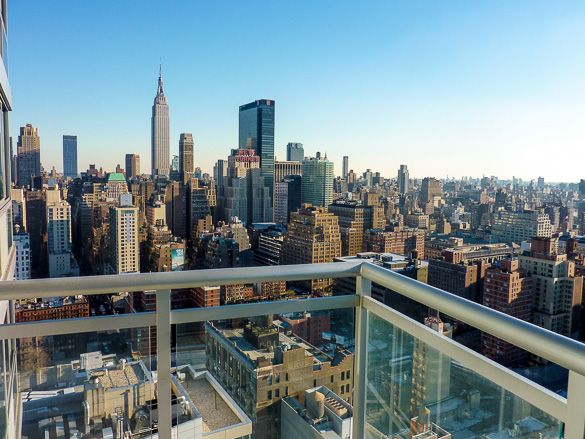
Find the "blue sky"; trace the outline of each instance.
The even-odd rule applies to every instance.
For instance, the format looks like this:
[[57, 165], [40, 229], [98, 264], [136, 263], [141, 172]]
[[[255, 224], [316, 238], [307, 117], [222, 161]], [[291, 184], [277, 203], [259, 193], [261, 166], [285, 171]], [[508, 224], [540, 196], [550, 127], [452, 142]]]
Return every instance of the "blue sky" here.
[[207, 172], [237, 144], [237, 106], [258, 98], [276, 99], [276, 156], [284, 160], [284, 147], [288, 141], [304, 142], [306, 154], [325, 151], [340, 173], [342, 155], [350, 155], [350, 167], [359, 172], [369, 168], [392, 177], [401, 163], [407, 163], [413, 176], [497, 175], [507, 179], [513, 175], [529, 179], [543, 175], [548, 181], [575, 181], [584, 177], [585, 135], [585, 1], [363, 1], [204, 1], [104, 0], [97, 2], [73, 0], [12, 0], [9, 5], [9, 70], [14, 100], [11, 129], [15, 136], [20, 125], [32, 122], [40, 131], [43, 166], [62, 169], [61, 135], [79, 135], [79, 170], [85, 170], [90, 162], [112, 169], [129, 151], [141, 154], [143, 173], [150, 169], [150, 112], [156, 88], [159, 61], [162, 57], [166, 94], [170, 104], [172, 152], [177, 153], [180, 132], [192, 132], [196, 142], [195, 163]]

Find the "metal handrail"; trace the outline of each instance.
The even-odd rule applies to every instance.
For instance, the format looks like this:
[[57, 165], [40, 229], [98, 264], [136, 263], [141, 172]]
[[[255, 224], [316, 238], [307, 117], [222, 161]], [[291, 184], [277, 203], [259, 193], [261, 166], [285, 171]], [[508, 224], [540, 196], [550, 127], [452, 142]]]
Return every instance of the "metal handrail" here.
[[361, 275], [376, 283], [392, 290], [399, 294], [409, 298], [508, 342], [516, 346], [585, 376], [585, 344], [519, 319], [407, 277], [365, 261], [361, 267]]
[[[129, 291], [155, 290], [161, 291], [202, 286], [271, 281], [288, 281], [318, 278], [363, 277], [472, 326], [573, 371], [585, 376], [585, 344], [579, 342], [468, 300], [393, 272], [366, 261], [355, 261], [317, 264], [286, 265], [267, 267], [256, 267], [157, 273], [144, 273], [68, 278], [0, 282], [0, 300], [52, 297], [81, 294], [90, 295]], [[173, 312], [177, 319], [188, 321], [188, 315], [198, 312], [198, 320], [202, 319], [204, 312], [186, 310], [182, 312]], [[213, 311], [221, 315], [220, 310]]]
[[112, 293], [123, 291], [143, 291], [154, 290], [158, 291], [216, 285], [223, 285], [272, 281], [289, 281], [326, 278], [355, 277], [359, 275], [361, 262], [336, 262], [333, 263], [286, 265], [259, 267], [230, 268], [168, 272], [142, 273], [64, 278], [56, 278], [10, 281], [0, 282], [0, 300], [14, 300], [36, 298], [42, 298], [77, 295], [92, 295]]

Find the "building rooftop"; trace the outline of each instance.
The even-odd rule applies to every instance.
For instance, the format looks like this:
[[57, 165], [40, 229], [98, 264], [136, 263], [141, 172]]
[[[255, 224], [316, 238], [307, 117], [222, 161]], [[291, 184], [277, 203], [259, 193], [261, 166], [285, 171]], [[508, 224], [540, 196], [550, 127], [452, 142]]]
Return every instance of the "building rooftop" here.
[[122, 182], [126, 182], [126, 179], [123, 173], [111, 172], [113, 173], [109, 173], [107, 179], [108, 182], [117, 182], [115, 181]]
[[191, 365], [176, 367], [173, 376], [179, 393], [184, 395], [194, 407], [195, 411], [194, 416], [202, 419], [202, 429], [204, 434], [226, 429], [230, 427], [241, 427], [248, 428], [251, 434], [252, 428], [252, 422], [209, 372], [205, 371], [196, 372]]
[[[221, 329], [213, 328], [227, 340], [233, 344], [239, 352], [250, 360], [255, 363], [259, 360], [265, 359], [270, 360], [272, 364], [276, 364], [275, 349], [262, 348], [258, 348], [245, 338], [244, 333], [244, 329], [240, 328], [232, 329]], [[284, 350], [304, 348], [306, 358], [312, 356], [317, 364], [334, 361], [333, 357], [302, 339], [291, 334], [288, 335], [282, 332], [278, 332], [274, 326], [270, 328], [261, 328], [261, 330], [271, 334], [278, 335], [278, 344]]]

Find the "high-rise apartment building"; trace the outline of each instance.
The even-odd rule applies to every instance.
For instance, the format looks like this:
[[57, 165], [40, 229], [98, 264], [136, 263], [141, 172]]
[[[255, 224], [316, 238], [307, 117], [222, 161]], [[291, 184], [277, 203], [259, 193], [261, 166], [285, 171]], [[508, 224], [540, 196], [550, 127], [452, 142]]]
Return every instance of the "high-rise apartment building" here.
[[30, 242], [30, 235], [23, 230], [16, 229], [13, 237], [16, 250], [15, 268], [14, 275], [14, 280], [25, 280], [31, 278], [31, 265]]
[[349, 157], [347, 156], [343, 156], [342, 176], [346, 180], [349, 172]]
[[333, 201], [333, 191], [334, 169], [334, 164], [328, 160], [326, 155], [322, 158], [321, 153], [317, 152], [316, 157], [308, 157], [303, 160], [302, 167], [302, 188], [301, 192], [302, 202], [317, 206], [328, 207]]
[[152, 175], [164, 175], [168, 176], [170, 171], [170, 135], [169, 108], [166, 97], [163, 90], [162, 67], [159, 73], [157, 93], [152, 107], [151, 128], [151, 159]]
[[38, 134], [38, 129], [29, 124], [20, 128], [20, 133], [18, 137], [17, 148], [17, 169], [18, 173], [17, 180], [18, 186], [24, 187], [28, 186], [33, 187], [33, 177], [40, 175], [41, 171], [40, 150], [40, 138]]
[[68, 177], [75, 178], [78, 176], [77, 157], [77, 136], [73, 135], [63, 135], [63, 173], [64, 177]]
[[274, 163], [275, 159], [274, 146], [275, 116], [275, 100], [261, 99], [239, 107], [239, 149], [254, 149], [260, 160], [260, 164], [261, 174], [265, 181], [265, 185], [272, 191], [274, 180]]
[[329, 212], [335, 214], [338, 218], [341, 235], [343, 256], [352, 256], [366, 249], [365, 232], [370, 229], [383, 229], [386, 223], [384, 213], [384, 208], [381, 206], [367, 206], [357, 201], [334, 201], [328, 208]]
[[126, 154], [125, 159], [125, 166], [126, 178], [129, 180], [135, 177], [140, 176], [140, 154]]
[[71, 207], [67, 201], [61, 200], [58, 191], [48, 191], [47, 200], [47, 243], [49, 274], [50, 277], [67, 277], [79, 275], [79, 268], [73, 256], [72, 251], [71, 216]]
[[400, 165], [400, 167], [398, 171], [397, 178], [398, 190], [401, 195], [408, 193], [409, 189], [409, 173], [407, 165]]
[[519, 256], [519, 265], [521, 270], [527, 273], [532, 280], [532, 286], [534, 294], [534, 307], [532, 317], [532, 322], [537, 325], [566, 336], [570, 336], [574, 330], [574, 324], [578, 321], [583, 290], [583, 277], [576, 275], [574, 261], [568, 259], [566, 254], [557, 254], [558, 243], [556, 238], [532, 238], [531, 243], [531, 250]]
[[288, 142], [286, 149], [286, 160], [289, 161], [302, 162], [304, 158], [304, 148], [302, 143], [296, 143]]
[[[483, 293], [483, 305], [519, 319], [530, 322], [533, 301], [532, 280], [520, 272], [518, 259], [500, 261], [493, 267], [488, 269], [484, 280]], [[509, 367], [521, 365], [528, 357], [527, 352], [490, 334], [482, 332], [482, 354], [489, 358]]]
[[274, 202], [274, 208], [273, 212], [274, 218], [274, 222], [282, 224], [286, 224], [288, 221], [288, 200], [289, 190], [288, 183], [280, 181], [281, 182], [276, 181], [275, 183], [273, 196]]
[[500, 211], [495, 213], [491, 232], [492, 232], [492, 242], [504, 242], [508, 243], [513, 242], [519, 244], [523, 241], [528, 241], [535, 237], [544, 238], [551, 238], [553, 231], [553, 227], [547, 214], [540, 211], [528, 211]]
[[111, 205], [109, 215], [109, 235], [110, 257], [110, 269], [113, 274], [130, 273], [136, 273], [140, 271], [140, 254], [138, 234], [138, 208], [131, 205], [131, 203], [121, 203], [120, 207]]
[[194, 142], [193, 137], [191, 133], [181, 133], [179, 141], [179, 173], [183, 182], [186, 183], [192, 178], [194, 169]]
[[[296, 212], [292, 212], [287, 234], [282, 247], [281, 264], [306, 264], [328, 262], [333, 262], [334, 258], [341, 256], [341, 236], [338, 219], [334, 214], [327, 212], [327, 208], [305, 204]], [[320, 295], [331, 293], [332, 279], [315, 279], [309, 284], [305, 283], [301, 284], [310, 288], [312, 293]]]

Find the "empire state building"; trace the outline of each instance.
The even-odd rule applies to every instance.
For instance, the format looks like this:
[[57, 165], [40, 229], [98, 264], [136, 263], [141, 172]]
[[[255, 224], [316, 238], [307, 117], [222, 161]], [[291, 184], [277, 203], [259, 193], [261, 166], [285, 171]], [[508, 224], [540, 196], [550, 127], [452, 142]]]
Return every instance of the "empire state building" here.
[[169, 175], [170, 161], [170, 141], [169, 118], [169, 109], [167, 101], [163, 91], [162, 70], [162, 66], [159, 73], [157, 93], [152, 107], [151, 130], [151, 153], [152, 175]]

